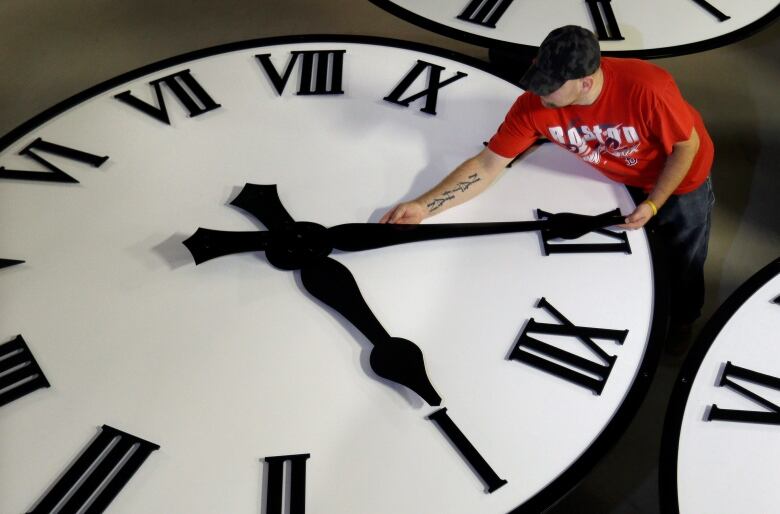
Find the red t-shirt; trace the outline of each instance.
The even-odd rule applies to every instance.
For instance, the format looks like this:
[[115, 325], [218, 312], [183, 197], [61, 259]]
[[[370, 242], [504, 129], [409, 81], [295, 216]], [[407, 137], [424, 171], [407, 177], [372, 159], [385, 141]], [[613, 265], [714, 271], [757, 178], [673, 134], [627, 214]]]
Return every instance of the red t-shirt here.
[[545, 108], [537, 95], [527, 91], [517, 99], [489, 144], [490, 149], [501, 156], [512, 158], [527, 149], [537, 138], [544, 137], [572, 151], [612, 180], [651, 191], [675, 143], [690, 139], [694, 126], [700, 139], [700, 147], [688, 173], [674, 192], [681, 195], [695, 189], [706, 180], [713, 160], [714, 147], [698, 112], [684, 100], [671, 75], [660, 67], [638, 59], [605, 58], [600, 61], [605, 81], [600, 95], [592, 105], [574, 105], [561, 108]]

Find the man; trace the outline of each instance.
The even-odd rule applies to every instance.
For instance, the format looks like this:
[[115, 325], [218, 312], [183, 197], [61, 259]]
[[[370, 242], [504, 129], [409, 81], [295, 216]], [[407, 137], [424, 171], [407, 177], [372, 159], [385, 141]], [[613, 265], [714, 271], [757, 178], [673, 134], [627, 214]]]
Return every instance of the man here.
[[[609, 178], [627, 186], [638, 207], [626, 217], [623, 228], [636, 229], [644, 226], [651, 220], [668, 248], [672, 289], [671, 316], [673, 327], [689, 327], [700, 314], [704, 296], [703, 267], [707, 251], [711, 210], [714, 200], [709, 174], [714, 154], [713, 144], [697, 111], [685, 101], [670, 74], [653, 64], [633, 59], [601, 58], [598, 41], [593, 33], [581, 27], [566, 26], [554, 30], [545, 38], [534, 62], [518, 83], [526, 92], [518, 98], [485, 149], [456, 168], [438, 185], [415, 200], [398, 205], [383, 216], [380, 223], [417, 223], [430, 216], [472, 198], [488, 187], [512, 159], [532, 145], [536, 139], [545, 138], [572, 151]], [[458, 183], [469, 183], [469, 188], [455, 188]], [[443, 191], [459, 191], [447, 195]]]

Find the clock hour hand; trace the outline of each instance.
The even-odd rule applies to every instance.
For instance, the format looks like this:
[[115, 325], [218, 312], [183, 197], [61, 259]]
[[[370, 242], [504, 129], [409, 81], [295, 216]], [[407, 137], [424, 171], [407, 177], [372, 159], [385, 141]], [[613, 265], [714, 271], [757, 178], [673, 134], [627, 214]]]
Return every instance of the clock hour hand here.
[[552, 214], [544, 219], [528, 221], [481, 223], [428, 224], [422, 225], [355, 223], [338, 225], [327, 229], [328, 243], [335, 249], [346, 251], [357, 251], [413, 242], [449, 238], [541, 230], [551, 238], [576, 239], [594, 230], [618, 224], [624, 223], [624, 218], [616, 208], [615, 210], [596, 215], [586, 215], [570, 213], [562, 213]]
[[425, 370], [423, 355], [419, 347], [411, 341], [390, 336], [367, 305], [352, 274], [344, 265], [328, 256], [309, 263], [301, 268], [301, 278], [304, 286], [309, 293], [341, 314], [361, 332], [373, 345], [369, 360], [370, 366], [377, 375], [407, 387], [416, 393], [431, 406], [439, 406], [442, 400], [432, 385]]

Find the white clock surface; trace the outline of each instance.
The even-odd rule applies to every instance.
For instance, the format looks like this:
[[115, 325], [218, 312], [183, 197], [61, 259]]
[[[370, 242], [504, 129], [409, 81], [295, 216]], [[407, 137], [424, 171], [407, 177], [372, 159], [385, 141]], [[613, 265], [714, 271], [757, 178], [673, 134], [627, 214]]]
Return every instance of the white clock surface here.
[[664, 499], [671, 509], [681, 513], [774, 512], [780, 499], [777, 487], [777, 461], [780, 456], [780, 356], [777, 337], [780, 332], [780, 258], [763, 269], [737, 290], [711, 319], [681, 372], [666, 421], [662, 475], [666, 485]]
[[[368, 364], [369, 341], [348, 321], [305, 291], [298, 272], [273, 268], [261, 251], [225, 256], [196, 266], [182, 242], [200, 227], [239, 231], [266, 230], [255, 218], [229, 204], [246, 183], [276, 184], [280, 200], [293, 219], [325, 225], [374, 222], [392, 205], [426, 190], [463, 159], [479, 152], [521, 91], [466, 58], [434, 49], [378, 39], [296, 37], [245, 43], [197, 52], [132, 72], [68, 100], [5, 137], [0, 155], [0, 258], [25, 261], [0, 270], [0, 344], [21, 335], [51, 385], [0, 406], [0, 511], [30, 512], [106, 424], [157, 445], [109, 506], [112, 513], [253, 513], [264, 508], [269, 494], [267, 457], [307, 453], [305, 485], [307, 513], [500, 513], [547, 505], [573, 485], [625, 426], [647, 386], [657, 354], [651, 335], [657, 307], [651, 251], [644, 231], [626, 233], [631, 252], [545, 254], [539, 232], [420, 242], [360, 252], [334, 252], [330, 255], [352, 272], [369, 307], [390, 334], [413, 341], [423, 352], [428, 375], [453, 421], [505, 484], [492, 492], [428, 415], [438, 411], [405, 387], [377, 377]], [[538, 209], [596, 214], [616, 208], [629, 213], [633, 205], [628, 194], [564, 150], [543, 144], [509, 167], [498, 183], [472, 202], [429, 220], [436, 223], [533, 220]], [[616, 360], [601, 393], [508, 356], [529, 321], [560, 323], [537, 303], [544, 297], [575, 325], [629, 331], [622, 344], [595, 338], [596, 344]], [[576, 337], [539, 335], [546, 343], [599, 364], [604, 363]], [[399, 102], [425, 89], [436, 71], [441, 66], [440, 82], [465, 74], [440, 88], [433, 115], [430, 93], [402, 106]], [[64, 152], [62, 146], [108, 158], [97, 167]], [[52, 173], [54, 165], [78, 183], [33, 180]], [[328, 80], [302, 84], [308, 63]], [[417, 66], [421, 73], [404, 91], [395, 91]], [[147, 112], [115, 97], [119, 95], [147, 103]], [[615, 240], [590, 233], [581, 240], [597, 244]], [[36, 173], [16, 180], [8, 170]]]
[[602, 51], [645, 57], [658, 57], [689, 53], [724, 45], [746, 36], [764, 26], [778, 15], [778, 0], [757, 0], [749, 2], [734, 0], [661, 0], [650, 2], [639, 0], [442, 0], [371, 0], [375, 4], [414, 23], [455, 38], [484, 46], [519, 45], [536, 48], [551, 30], [560, 26], [573, 24], [589, 28], [599, 35]]

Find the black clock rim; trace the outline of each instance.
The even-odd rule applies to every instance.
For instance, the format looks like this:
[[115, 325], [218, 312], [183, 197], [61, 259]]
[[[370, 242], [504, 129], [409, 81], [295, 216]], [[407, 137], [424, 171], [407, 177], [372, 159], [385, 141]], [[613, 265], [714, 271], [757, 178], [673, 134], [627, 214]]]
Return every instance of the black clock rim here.
[[[643, 358], [634, 380], [612, 418], [593, 442], [568, 468], [536, 494], [512, 511], [518, 514], [543, 512], [556, 503], [576, 486], [614, 444], [634, 417], [646, 394], [660, 358], [667, 314], [666, 269], [658, 253], [661, 248], [652, 232], [646, 232], [651, 255], [651, 265], [654, 283], [653, 314], [652, 326]], [[0, 151], [58, 115], [108, 90], [151, 73], [198, 59], [255, 47], [301, 43], [335, 43], [386, 46], [423, 52], [457, 61], [489, 73], [511, 84], [515, 84], [495, 70], [489, 63], [457, 52], [421, 43], [374, 36], [322, 34], [267, 37], [223, 44], [169, 57], [124, 73], [99, 83], [56, 104], [23, 123], [0, 138]]]
[[677, 462], [680, 432], [686, 405], [694, 380], [710, 348], [724, 327], [737, 311], [761, 288], [780, 273], [780, 258], [777, 258], [758, 271], [734, 291], [706, 323], [681, 367], [672, 392], [665, 416], [660, 455], [659, 470], [659, 491], [662, 513], [679, 514], [679, 502], [677, 486]]
[[[602, 55], [614, 57], [627, 57], [645, 59], [653, 59], [673, 57], [696, 53], [714, 49], [731, 44], [746, 38], [766, 27], [780, 15], [780, 3], [768, 13], [751, 23], [731, 32], [709, 39], [686, 44], [659, 48], [614, 51], [603, 51]], [[533, 57], [538, 50], [538, 46], [515, 43], [479, 35], [451, 27], [424, 17], [406, 9], [389, 0], [369, 0], [378, 7], [403, 20], [435, 33], [464, 42], [489, 49], [494, 49], [506, 52], [516, 52], [518, 56]]]

